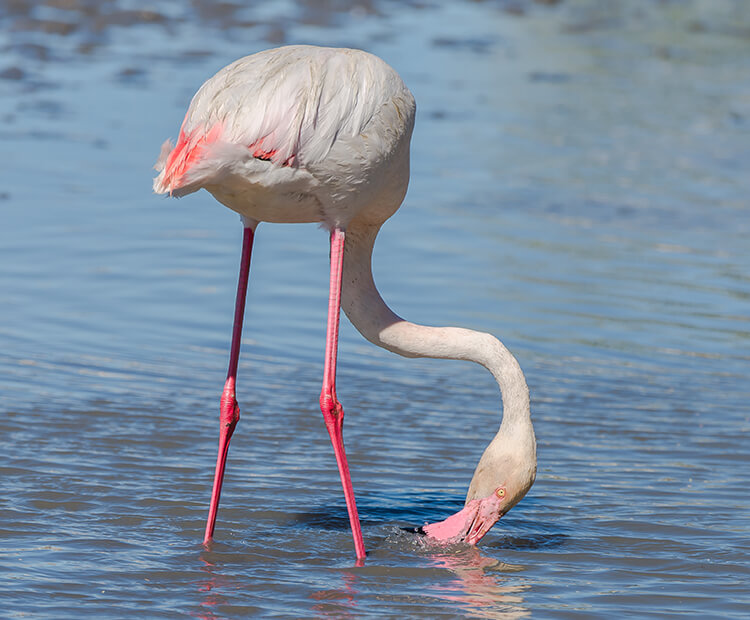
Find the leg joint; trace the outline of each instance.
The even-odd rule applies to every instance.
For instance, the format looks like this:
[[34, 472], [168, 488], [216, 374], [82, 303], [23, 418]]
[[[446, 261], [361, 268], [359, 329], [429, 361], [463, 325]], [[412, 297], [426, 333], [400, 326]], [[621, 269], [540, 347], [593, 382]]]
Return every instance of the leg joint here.
[[320, 407], [324, 417], [332, 416], [338, 418], [343, 417], [343, 408], [335, 394], [324, 390], [321, 394], [320, 399]]
[[225, 387], [220, 400], [220, 424], [221, 428], [229, 428], [233, 430], [239, 420], [240, 414], [240, 410], [236, 398], [233, 380], [227, 380]]
[[335, 409], [337, 402], [336, 398], [333, 394], [325, 390], [321, 392], [319, 403], [320, 401], [320, 408], [323, 413], [333, 413]]

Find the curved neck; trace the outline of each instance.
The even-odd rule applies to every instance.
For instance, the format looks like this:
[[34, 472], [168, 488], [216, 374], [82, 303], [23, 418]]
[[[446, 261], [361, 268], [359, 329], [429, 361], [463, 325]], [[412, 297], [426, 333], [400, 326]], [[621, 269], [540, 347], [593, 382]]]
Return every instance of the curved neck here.
[[415, 324], [402, 319], [385, 304], [374, 283], [371, 264], [373, 247], [380, 225], [350, 225], [346, 232], [345, 252], [343, 274], [342, 307], [353, 324], [366, 339], [383, 348], [404, 356], [467, 360], [481, 364], [491, 372], [500, 387], [503, 405], [503, 418], [500, 432], [531, 431], [529, 394], [524, 375], [516, 359], [504, 345], [492, 335], [467, 329], [454, 327], [432, 327]]

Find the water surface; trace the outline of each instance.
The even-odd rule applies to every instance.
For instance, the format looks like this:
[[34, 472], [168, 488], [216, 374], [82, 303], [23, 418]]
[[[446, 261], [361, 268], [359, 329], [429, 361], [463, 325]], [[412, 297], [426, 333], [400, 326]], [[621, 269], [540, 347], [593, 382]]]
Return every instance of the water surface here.
[[[236, 4], [158, 2], [145, 11], [124, 2], [9, 3], [0, 8], [0, 316], [0, 429], [3, 439], [0, 600], [6, 617], [165, 617], [239, 618], [252, 616], [521, 617], [748, 617], [750, 565], [748, 478], [749, 194], [750, 12], [744, 2], [558, 2], [349, 3], [279, 2], [248, 9]], [[516, 354], [528, 378], [539, 445], [539, 478], [529, 494], [477, 547], [433, 548], [399, 528], [444, 517], [461, 506], [474, 466], [499, 424], [499, 394], [483, 368], [456, 362], [402, 359], [373, 347], [342, 321], [338, 391], [345, 408], [347, 447], [369, 554], [365, 566], [356, 566], [335, 464], [317, 405], [322, 374], [328, 269], [326, 233], [311, 225], [261, 225], [256, 239], [238, 388], [243, 417], [234, 436], [216, 536], [210, 551], [200, 546], [215, 459], [218, 399], [226, 370], [241, 229], [237, 217], [204, 193], [173, 201], [150, 195], [151, 166], [164, 139], [176, 134], [189, 99], [203, 80], [237, 57], [286, 42], [363, 47], [383, 57], [399, 71], [418, 99], [411, 186], [402, 210], [383, 227], [375, 252], [375, 278], [393, 309], [410, 320], [493, 331]]]

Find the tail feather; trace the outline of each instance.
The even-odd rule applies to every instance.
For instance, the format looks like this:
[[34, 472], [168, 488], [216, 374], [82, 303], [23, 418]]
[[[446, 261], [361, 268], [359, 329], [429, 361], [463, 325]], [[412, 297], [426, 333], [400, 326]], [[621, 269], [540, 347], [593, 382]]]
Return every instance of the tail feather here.
[[160, 173], [154, 180], [153, 188], [156, 193], [161, 194], [180, 195], [197, 190], [186, 187], [191, 180], [189, 173], [197, 167], [205, 158], [210, 146], [218, 141], [222, 133], [222, 126], [217, 123], [206, 131], [204, 127], [198, 127], [187, 133], [181, 129], [177, 144], [173, 146], [171, 141], [167, 140], [162, 146], [160, 155], [154, 168]]
[[294, 153], [285, 160], [280, 161], [278, 149], [268, 145], [269, 140], [261, 139], [247, 146], [221, 141], [222, 129], [220, 124], [214, 124], [208, 132], [199, 127], [187, 133], [183, 129], [175, 146], [169, 139], [162, 145], [159, 157], [154, 167], [159, 173], [154, 180], [153, 187], [155, 193], [179, 197], [197, 191], [206, 181], [216, 182], [231, 164], [252, 158], [281, 167], [292, 167], [298, 163]]

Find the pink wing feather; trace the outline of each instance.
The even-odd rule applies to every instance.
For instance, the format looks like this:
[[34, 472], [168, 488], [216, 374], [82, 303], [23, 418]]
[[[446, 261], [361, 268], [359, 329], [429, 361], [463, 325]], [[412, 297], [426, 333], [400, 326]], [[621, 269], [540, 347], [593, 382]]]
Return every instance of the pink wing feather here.
[[187, 133], [184, 128], [187, 115], [178, 138], [177, 144], [173, 148], [170, 140], [163, 145], [157, 168], [163, 160], [163, 170], [157, 179], [160, 186], [157, 190], [161, 193], [169, 191], [170, 195], [184, 185], [184, 179], [186, 174], [194, 164], [201, 160], [208, 146], [216, 142], [222, 134], [222, 127], [220, 123], [214, 123], [207, 132], [203, 127], [198, 127]]

